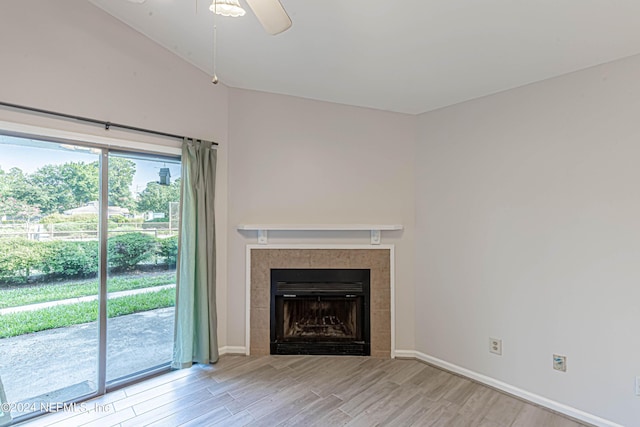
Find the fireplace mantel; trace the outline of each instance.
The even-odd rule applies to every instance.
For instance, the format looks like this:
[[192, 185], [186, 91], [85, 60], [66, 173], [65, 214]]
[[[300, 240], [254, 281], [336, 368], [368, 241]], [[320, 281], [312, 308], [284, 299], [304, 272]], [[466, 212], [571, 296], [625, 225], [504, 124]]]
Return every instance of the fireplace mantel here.
[[377, 245], [381, 243], [381, 231], [399, 230], [403, 230], [403, 225], [395, 224], [242, 224], [237, 226], [237, 230], [252, 231], [257, 231], [258, 244], [268, 244], [268, 239], [267, 235], [268, 231], [371, 231], [371, 245]]

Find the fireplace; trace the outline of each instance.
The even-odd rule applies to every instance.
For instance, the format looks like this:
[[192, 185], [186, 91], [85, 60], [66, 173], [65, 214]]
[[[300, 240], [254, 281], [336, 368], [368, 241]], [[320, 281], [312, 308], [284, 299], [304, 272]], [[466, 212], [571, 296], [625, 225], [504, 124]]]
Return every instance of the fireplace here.
[[352, 355], [370, 355], [370, 269], [271, 269], [270, 338], [270, 354]]

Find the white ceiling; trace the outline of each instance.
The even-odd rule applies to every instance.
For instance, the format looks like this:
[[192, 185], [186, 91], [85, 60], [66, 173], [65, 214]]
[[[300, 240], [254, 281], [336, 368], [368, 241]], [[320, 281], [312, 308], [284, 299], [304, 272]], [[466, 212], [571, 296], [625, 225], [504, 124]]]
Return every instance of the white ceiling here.
[[[218, 37], [217, 75], [226, 86], [250, 89], [391, 111], [416, 114], [640, 53], [640, 0], [281, 0], [293, 21], [292, 28], [276, 37], [266, 34], [245, 3], [241, 0], [248, 14], [241, 18], [217, 17]], [[213, 14], [208, 10], [211, 0], [147, 0], [141, 5], [125, 0], [89, 0], [98, 6], [209, 74], [213, 75]]]

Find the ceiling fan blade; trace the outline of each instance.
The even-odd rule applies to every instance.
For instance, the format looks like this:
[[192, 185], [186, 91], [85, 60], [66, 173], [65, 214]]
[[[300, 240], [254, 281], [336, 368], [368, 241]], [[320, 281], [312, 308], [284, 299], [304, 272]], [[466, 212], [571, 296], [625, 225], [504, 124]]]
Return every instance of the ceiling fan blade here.
[[285, 31], [292, 26], [292, 22], [279, 0], [246, 0], [252, 10], [266, 31], [270, 34], [275, 35]]

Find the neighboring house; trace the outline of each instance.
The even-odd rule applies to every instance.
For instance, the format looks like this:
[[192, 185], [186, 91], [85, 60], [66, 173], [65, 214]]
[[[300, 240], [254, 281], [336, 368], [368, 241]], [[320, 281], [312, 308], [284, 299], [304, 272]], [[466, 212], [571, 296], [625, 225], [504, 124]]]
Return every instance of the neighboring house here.
[[[96, 201], [92, 201], [85, 205], [85, 206], [67, 210], [63, 212], [66, 215], [74, 216], [75, 215], [99, 214], [99, 203]], [[124, 216], [129, 216], [130, 214], [129, 209], [115, 206], [108, 206], [108, 216], [110, 217], [115, 215]]]

